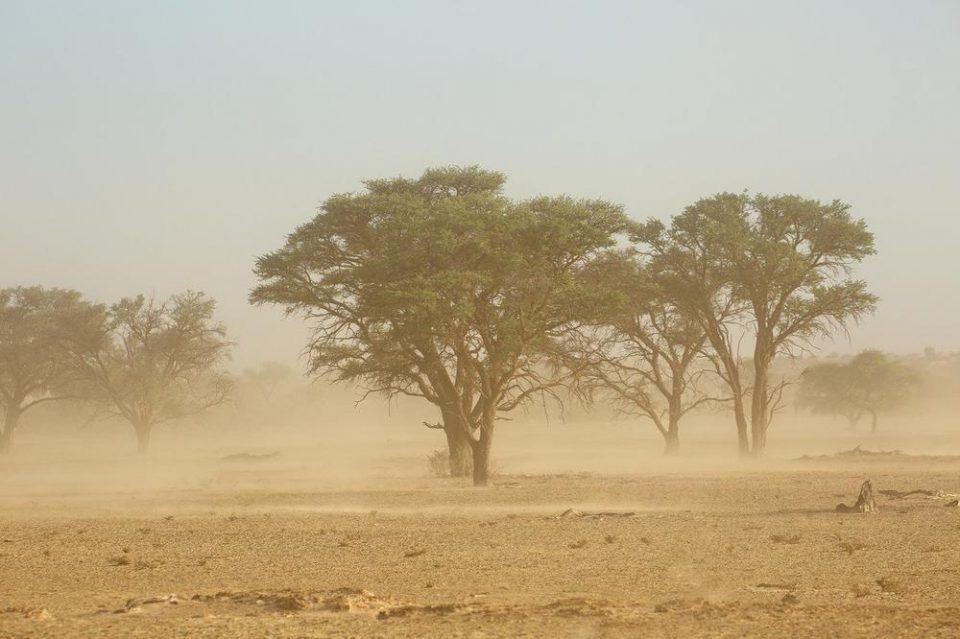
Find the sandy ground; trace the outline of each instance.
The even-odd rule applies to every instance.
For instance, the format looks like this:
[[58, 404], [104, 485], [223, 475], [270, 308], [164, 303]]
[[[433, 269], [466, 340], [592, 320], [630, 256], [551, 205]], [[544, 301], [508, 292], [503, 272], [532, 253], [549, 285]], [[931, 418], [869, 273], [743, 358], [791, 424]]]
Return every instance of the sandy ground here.
[[162, 462], [131, 460], [141, 474], [103, 471], [96, 486], [62, 481], [37, 488], [23, 466], [5, 469], [0, 508], [0, 637], [690, 637], [695, 636], [958, 637], [960, 628], [960, 508], [945, 506], [950, 497], [880, 498], [878, 515], [839, 515], [833, 509], [841, 500], [851, 504], [863, 479], [871, 478], [876, 489], [960, 491], [960, 458], [892, 458], [779, 462], [737, 469], [641, 469], [629, 474], [502, 474], [491, 487], [477, 490], [458, 480], [389, 473], [346, 484], [304, 476], [304, 467], [279, 456], [270, 460], [233, 463], [214, 461], [178, 482], [142, 487], [134, 479], [164, 475]]

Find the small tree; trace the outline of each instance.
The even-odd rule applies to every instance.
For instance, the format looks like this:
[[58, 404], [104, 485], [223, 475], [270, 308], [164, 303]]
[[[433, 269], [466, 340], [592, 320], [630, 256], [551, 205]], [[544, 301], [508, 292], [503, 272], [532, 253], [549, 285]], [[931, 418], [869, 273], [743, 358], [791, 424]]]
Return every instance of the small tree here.
[[611, 399], [622, 413], [647, 417], [664, 439], [666, 455], [675, 455], [679, 450], [680, 419], [699, 406], [718, 400], [708, 393], [701, 382], [707, 371], [706, 335], [700, 325], [671, 299], [672, 293], [653, 269], [640, 263], [633, 252], [618, 252], [598, 261], [591, 270], [597, 285], [620, 293], [609, 297], [610, 305], [594, 309], [593, 318], [566, 343], [565, 352], [575, 373], [576, 387], [595, 400], [595, 394]]
[[75, 291], [59, 289], [48, 289], [38, 286], [13, 288], [0, 290], [0, 407], [2, 411], [2, 429], [0, 433], [0, 453], [9, 450], [21, 417], [27, 411], [43, 403], [58, 400], [79, 398], [77, 383], [77, 371], [63, 346], [63, 338], [76, 337], [97, 326], [102, 309], [83, 300], [81, 294]]
[[803, 373], [797, 404], [810, 408], [814, 413], [840, 415], [846, 418], [852, 430], [866, 413], [871, 416], [871, 432], [877, 432], [878, 413], [894, 409], [904, 404], [917, 391], [919, 380], [918, 372], [904, 364], [876, 350], [867, 350], [845, 363], [823, 363], [812, 366]]
[[270, 402], [276, 392], [277, 388], [294, 377], [294, 372], [283, 363], [269, 361], [247, 369], [242, 374], [241, 381], [245, 382], [254, 388], [264, 402]]
[[[847, 279], [850, 268], [874, 252], [873, 237], [862, 220], [852, 219], [847, 205], [837, 200], [827, 204], [791, 195], [771, 196], [725, 193], [698, 201], [673, 218], [669, 228], [654, 220], [636, 236], [646, 246], [656, 267], [664, 273], [682, 308], [700, 323], [716, 356], [718, 371], [730, 388], [741, 454], [762, 455], [775, 408], [782, 400], [783, 384], [770, 381], [770, 366], [776, 356], [807, 346], [812, 340], [842, 329], [874, 310], [877, 298], [868, 292], [864, 281]], [[744, 336], [752, 338], [751, 374], [744, 378], [739, 348]], [[745, 402], [749, 401], [749, 423]]]
[[198, 414], [225, 401], [233, 384], [223, 367], [232, 345], [227, 339], [225, 327], [213, 321], [215, 302], [199, 292], [185, 292], [160, 303], [142, 296], [122, 299], [104, 314], [101, 333], [88, 341], [74, 343], [73, 350], [89, 393], [107, 410], [126, 420], [133, 426], [140, 454], [148, 450], [152, 430], [157, 424]]

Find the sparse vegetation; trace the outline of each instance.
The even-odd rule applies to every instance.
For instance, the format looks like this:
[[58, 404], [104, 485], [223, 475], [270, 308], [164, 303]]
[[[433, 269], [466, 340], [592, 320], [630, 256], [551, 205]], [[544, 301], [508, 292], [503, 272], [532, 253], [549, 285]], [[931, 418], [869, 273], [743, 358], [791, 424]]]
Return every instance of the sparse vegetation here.
[[87, 396], [98, 402], [104, 409], [129, 422], [134, 427], [139, 453], [147, 452], [153, 427], [160, 423], [200, 413], [225, 401], [233, 383], [223, 367], [232, 345], [226, 338], [226, 328], [213, 321], [214, 301], [201, 293], [187, 292], [161, 302], [141, 296], [121, 300], [102, 315], [99, 331], [68, 341], [74, 364], [81, 372]]

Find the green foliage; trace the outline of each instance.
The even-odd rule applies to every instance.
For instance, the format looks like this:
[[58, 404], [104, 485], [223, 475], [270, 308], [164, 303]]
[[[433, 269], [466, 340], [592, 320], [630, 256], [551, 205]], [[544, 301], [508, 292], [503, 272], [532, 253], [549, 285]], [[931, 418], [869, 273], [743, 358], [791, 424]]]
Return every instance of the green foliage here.
[[[634, 233], [669, 288], [676, 292], [677, 303], [701, 325], [716, 355], [719, 371], [731, 389], [742, 453], [750, 450], [744, 402], [749, 397], [753, 453], [761, 453], [765, 447], [766, 433], [782, 395], [783, 384], [769, 380], [770, 363], [777, 355], [808, 346], [813, 339], [829, 335], [872, 312], [878, 299], [867, 291], [865, 282], [846, 278], [850, 268], [874, 252], [873, 237], [862, 220], [852, 219], [848, 205], [838, 201], [824, 203], [791, 195], [772, 196], [722, 193], [695, 203], [673, 218], [669, 227], [655, 221], [637, 227]], [[741, 377], [740, 343], [746, 332], [753, 338], [752, 375], [749, 385]]]
[[560, 385], [549, 364], [556, 341], [569, 324], [598, 303], [597, 294], [581, 274], [588, 263], [615, 244], [614, 236], [628, 225], [620, 207], [598, 200], [579, 200], [563, 196], [514, 202], [502, 195], [503, 175], [474, 167], [427, 170], [417, 181], [401, 178], [367, 181], [364, 193], [333, 196], [326, 201], [316, 217], [290, 235], [284, 248], [259, 258], [254, 269], [261, 283], [251, 294], [252, 303], [276, 303], [310, 321], [313, 336], [308, 350], [313, 374], [362, 383], [372, 392], [422, 396], [455, 417], [477, 445], [492, 428], [497, 412], [512, 410]]

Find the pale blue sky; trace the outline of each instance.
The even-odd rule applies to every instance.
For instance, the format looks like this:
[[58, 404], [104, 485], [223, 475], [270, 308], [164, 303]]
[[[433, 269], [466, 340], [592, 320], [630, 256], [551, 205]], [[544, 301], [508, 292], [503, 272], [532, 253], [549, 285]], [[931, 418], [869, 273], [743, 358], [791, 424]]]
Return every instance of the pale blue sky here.
[[164, 295], [190, 287], [212, 293], [239, 344], [239, 365], [275, 358], [293, 363], [304, 338], [299, 323], [246, 305], [253, 256], [271, 250], [330, 193], [357, 189], [362, 178], [418, 173], [428, 165], [477, 163], [507, 172], [511, 196], [564, 192], [619, 201], [636, 217], [668, 216], [699, 197], [721, 190], [784, 192], [848, 201], [877, 234], [879, 253], [859, 270], [884, 300], [876, 316], [828, 349], [960, 349], [957, 252], [960, 227], [960, 1], [938, 1], [466, 2], [440, 1], [238, 2], [58, 2], [0, 0], [0, 286], [35, 283], [73, 287], [104, 301], [144, 291]]

